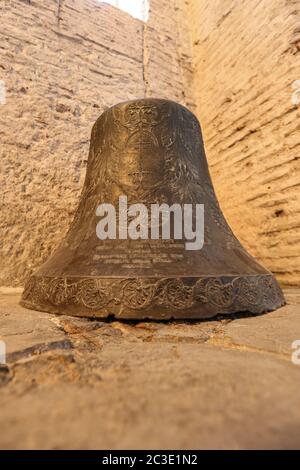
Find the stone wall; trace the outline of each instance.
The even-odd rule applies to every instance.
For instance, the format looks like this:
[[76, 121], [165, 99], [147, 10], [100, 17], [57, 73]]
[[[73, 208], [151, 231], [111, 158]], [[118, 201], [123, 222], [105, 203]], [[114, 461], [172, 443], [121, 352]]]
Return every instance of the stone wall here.
[[0, 259], [0, 285], [21, 285], [27, 275], [45, 260], [63, 237], [73, 216], [80, 194], [86, 167], [91, 126], [104, 109], [120, 101], [146, 96], [155, 96], [169, 98], [182, 103], [193, 109], [191, 52], [183, 1], [151, 0], [149, 21], [144, 23], [107, 4], [94, 0], [0, 0], [0, 80], [4, 80], [6, 88], [6, 104], [0, 106], [0, 134], [1, 138], [0, 159], [1, 210], [0, 231], [1, 254]]
[[190, 17], [193, 36], [198, 113], [202, 125], [210, 169], [222, 209], [234, 232], [254, 256], [274, 272], [281, 283], [295, 285], [300, 282], [300, 137], [300, 105], [292, 104], [292, 93], [295, 103], [300, 96], [295, 81], [300, 79], [300, 0], [216, 0], [212, 2], [205, 0], [191, 0]]
[[150, 0], [150, 21], [144, 23], [107, 4], [94, 0], [0, 0], [0, 78], [6, 85], [6, 104], [0, 106], [0, 175], [1, 197], [0, 240], [0, 285], [22, 285], [26, 277], [49, 256], [66, 232], [79, 199], [86, 168], [91, 126], [104, 109], [120, 101], [145, 96], [166, 97], [182, 103], [197, 112], [203, 129], [208, 160], [214, 183], [224, 214], [238, 237], [255, 257], [274, 272], [282, 283], [295, 285], [300, 283], [299, 241], [300, 237], [299, 167], [299, 105], [292, 103], [293, 88], [291, 84], [300, 79], [299, 28], [299, 0], [214, 0]]

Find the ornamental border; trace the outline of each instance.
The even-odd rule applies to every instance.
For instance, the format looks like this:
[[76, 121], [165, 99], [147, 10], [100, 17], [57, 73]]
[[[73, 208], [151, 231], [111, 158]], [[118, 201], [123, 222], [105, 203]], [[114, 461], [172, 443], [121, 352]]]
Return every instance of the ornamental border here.
[[62, 308], [72, 306], [82, 308], [92, 312], [97, 310], [122, 307], [132, 310], [140, 311], [152, 309], [156, 306], [178, 310], [185, 310], [201, 305], [209, 308], [218, 309], [220, 313], [241, 310], [248, 310], [255, 313], [274, 309], [284, 304], [284, 298], [281, 290], [276, 280], [272, 274], [258, 275], [230, 276], [158, 278], [121, 278], [87, 277], [78, 278], [72, 277], [65, 277], [31, 276], [25, 287], [21, 301], [24, 306], [36, 308], [43, 306], [46, 310], [48, 306]]

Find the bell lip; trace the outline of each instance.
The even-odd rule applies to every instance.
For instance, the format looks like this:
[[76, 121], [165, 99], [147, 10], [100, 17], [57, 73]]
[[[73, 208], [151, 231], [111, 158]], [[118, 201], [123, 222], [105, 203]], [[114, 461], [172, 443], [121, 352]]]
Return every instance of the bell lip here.
[[142, 320], [201, 319], [210, 318], [220, 314], [233, 314], [239, 312], [249, 312], [253, 314], [259, 314], [275, 310], [286, 304], [281, 288], [273, 274], [261, 274], [263, 275], [223, 277], [219, 276], [186, 278], [177, 277], [159, 278], [124, 278], [84, 277], [70, 278], [38, 276], [33, 275], [26, 285], [20, 303], [23, 307], [34, 310], [80, 317], [125, 319]]
[[122, 279], [141, 279], [145, 280], [158, 279], [156, 280], [163, 279], [195, 279], [226, 278], [234, 278], [241, 277], [245, 278], [249, 277], [253, 278], [254, 277], [270, 276], [277, 281], [273, 273], [268, 271], [259, 273], [232, 273], [210, 274], [187, 274], [167, 275], [163, 274], [143, 275], [131, 275], [126, 276], [122, 275], [92, 275], [80, 274], [76, 275], [72, 274], [47, 274], [41, 273], [38, 271], [29, 276], [28, 280], [34, 277], [36, 278], [67, 279]]

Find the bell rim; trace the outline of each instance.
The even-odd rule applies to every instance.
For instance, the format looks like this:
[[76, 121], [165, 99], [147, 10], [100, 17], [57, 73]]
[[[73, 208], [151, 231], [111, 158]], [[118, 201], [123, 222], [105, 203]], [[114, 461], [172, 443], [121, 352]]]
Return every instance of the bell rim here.
[[131, 319], [140, 320], [201, 319], [210, 318], [219, 314], [231, 314], [239, 312], [246, 312], [258, 314], [277, 309], [286, 303], [281, 289], [274, 276], [268, 274], [260, 274], [232, 276], [160, 277], [105, 277], [81, 276], [61, 277], [32, 275], [25, 286], [20, 303], [24, 307], [35, 310], [80, 317], [100, 318]]

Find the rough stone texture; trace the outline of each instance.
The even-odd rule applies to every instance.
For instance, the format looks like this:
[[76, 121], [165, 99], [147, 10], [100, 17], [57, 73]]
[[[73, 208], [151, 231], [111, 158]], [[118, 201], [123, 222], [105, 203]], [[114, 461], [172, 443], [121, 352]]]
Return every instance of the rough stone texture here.
[[[235, 233], [249, 251], [278, 276], [278, 280], [283, 284], [300, 285], [300, 210], [299, 187], [300, 162], [299, 157], [300, 142], [300, 90], [298, 84], [298, 93], [291, 85], [300, 78], [300, 4], [298, 0], [218, 0], [211, 2], [204, 0], [190, 0], [190, 18], [193, 34], [195, 77], [198, 111], [204, 133], [207, 155], [214, 184], [223, 212]], [[299, 103], [292, 105], [292, 93]]]
[[[79, 199], [85, 173], [91, 126], [105, 108], [119, 101], [144, 96], [156, 96], [174, 99], [194, 110], [196, 105], [203, 129], [210, 168], [222, 209], [234, 231], [249, 251], [274, 272], [283, 284], [298, 285], [300, 280], [299, 259], [300, 218], [299, 203], [299, 105], [292, 105], [292, 84], [299, 79], [299, 0], [253, 0], [219, 0], [211, 3], [206, 0], [151, 0], [149, 21], [144, 23], [107, 4], [92, 0], [0, 0], [1, 19], [0, 80], [5, 80], [7, 104], [0, 106], [0, 174], [1, 196], [0, 244], [0, 285], [21, 285], [27, 276], [48, 257], [66, 232]], [[190, 31], [193, 38], [193, 51], [190, 42]]]
[[[291, 104], [292, 84], [299, 77], [299, 2], [295, 0], [226, 0], [211, 2], [200, 0], [151, 0], [150, 19], [145, 24], [110, 6], [92, 0], [1, 0], [0, 79], [5, 81], [7, 103], [0, 106], [1, 264], [0, 285], [19, 285], [50, 254], [64, 234], [71, 220], [79, 198], [85, 172], [91, 126], [103, 110], [119, 101], [144, 96], [157, 96], [181, 102], [193, 110], [196, 104], [203, 129], [211, 172], [222, 208], [236, 234], [254, 255], [277, 274], [280, 281], [289, 284], [299, 284], [299, 107]], [[178, 448], [300, 448], [299, 367], [291, 363], [291, 343], [300, 337], [300, 292], [294, 289], [286, 292], [287, 306], [269, 314], [254, 317], [234, 315], [207, 322], [101, 322], [24, 310], [18, 303], [20, 294], [8, 287], [0, 296], [0, 337], [7, 345], [7, 366], [0, 366], [0, 372], [1, 448], [86, 448]], [[193, 93], [193, 70], [189, 37], [191, 24], [197, 97]]]
[[154, 449], [203, 449], [300, 448], [299, 428], [300, 424], [299, 391], [300, 367], [291, 362], [292, 342], [300, 337], [300, 290], [286, 291], [287, 306], [268, 314], [257, 316], [233, 316], [205, 322], [103, 322], [27, 311], [18, 305], [19, 294], [8, 288], [0, 296], [0, 330], [7, 347], [7, 365], [0, 368], [0, 384], [1, 427], [6, 430], [0, 434], [0, 448], [5, 449], [23, 448], [76, 449], [130, 449], [135, 448]]
[[20, 285], [28, 275], [48, 257], [66, 232], [79, 199], [85, 173], [91, 128], [93, 123], [105, 108], [124, 100], [147, 96], [156, 96], [175, 100], [193, 109], [195, 103], [192, 88], [191, 52], [183, 1], [151, 0], [150, 16], [147, 24], [137, 20], [121, 10], [95, 0], [0, 0], [1, 18], [0, 45], [0, 79], [6, 82], [6, 105], [0, 105], [0, 182], [1, 190], [0, 251], [0, 285]]

